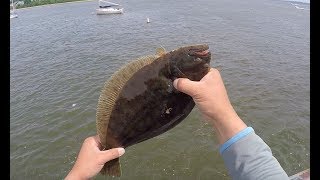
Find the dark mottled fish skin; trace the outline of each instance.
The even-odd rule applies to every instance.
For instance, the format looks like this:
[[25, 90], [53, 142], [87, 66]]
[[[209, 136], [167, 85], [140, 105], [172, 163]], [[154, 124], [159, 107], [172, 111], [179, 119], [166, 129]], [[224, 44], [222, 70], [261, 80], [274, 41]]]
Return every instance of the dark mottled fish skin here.
[[186, 77], [192, 80], [200, 80], [209, 70], [209, 66], [211, 55], [209, 51], [204, 58], [199, 52], [207, 50], [208, 46], [203, 46], [191, 46], [172, 51], [157, 59], [152, 63], [144, 67], [133, 75], [123, 88], [118, 98], [111, 114], [107, 134], [107, 141], [110, 147], [127, 147], [149, 139], [165, 132], [179, 124], [191, 111], [196, 105], [191, 97], [175, 90], [172, 83], [175, 78], [182, 77]]

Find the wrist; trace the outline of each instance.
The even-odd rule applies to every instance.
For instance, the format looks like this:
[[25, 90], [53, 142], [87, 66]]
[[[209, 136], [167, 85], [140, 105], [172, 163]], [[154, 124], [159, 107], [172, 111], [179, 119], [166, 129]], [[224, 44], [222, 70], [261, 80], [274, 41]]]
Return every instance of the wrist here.
[[221, 108], [219, 109], [215, 109], [215, 111], [208, 112], [208, 116], [210, 120], [213, 124], [214, 125], [218, 123], [224, 123], [230, 120], [234, 119], [238, 119], [239, 117], [237, 113], [235, 111], [231, 105], [227, 106], [227, 105], [225, 106], [221, 106]]
[[229, 139], [221, 145], [219, 149], [221, 155], [228, 147], [230, 147], [231, 146], [238, 141], [249, 134], [255, 131], [253, 129], [252, 127], [246, 127], [246, 128], [242, 130]]
[[78, 170], [72, 169], [66, 177], [65, 180], [87, 180], [91, 178], [87, 178], [82, 175], [80, 175], [82, 174], [76, 171]]
[[211, 119], [212, 125], [214, 129], [217, 134], [218, 141], [220, 145], [222, 144], [247, 127], [247, 126], [241, 119], [233, 109], [231, 110], [233, 111], [222, 114], [222, 112], [220, 116], [215, 116], [212, 118]]

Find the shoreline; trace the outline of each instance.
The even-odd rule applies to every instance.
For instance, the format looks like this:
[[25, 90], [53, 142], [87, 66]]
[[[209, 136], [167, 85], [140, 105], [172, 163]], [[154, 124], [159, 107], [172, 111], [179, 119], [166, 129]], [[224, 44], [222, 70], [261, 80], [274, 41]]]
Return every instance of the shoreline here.
[[71, 3], [77, 3], [82, 2], [93, 1], [95, 0], [74, 0], [76, 1], [62, 2], [49, 4], [45, 4], [36, 6], [25, 7], [19, 8], [14, 9], [17, 11], [24, 9], [29, 9], [39, 7], [49, 6], [62, 4]]

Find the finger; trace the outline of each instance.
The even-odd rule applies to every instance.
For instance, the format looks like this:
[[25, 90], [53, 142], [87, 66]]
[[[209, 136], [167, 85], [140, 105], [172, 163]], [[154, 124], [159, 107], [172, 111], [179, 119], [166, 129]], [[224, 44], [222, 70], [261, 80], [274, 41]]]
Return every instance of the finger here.
[[178, 90], [191, 96], [193, 96], [197, 90], [197, 88], [198, 82], [189, 80], [190, 79], [184, 78], [177, 78], [179, 79], [175, 79], [173, 83], [174, 87]]
[[91, 136], [93, 137], [95, 141], [100, 143], [100, 140], [99, 135], [94, 135], [96, 136]]
[[99, 135], [97, 135], [93, 136], [93, 137], [97, 145], [100, 150], [102, 149], [102, 145], [100, 140]]
[[[221, 71], [222, 67], [220, 64], [219, 66], [213, 67], [216, 69], [220, 71]], [[212, 67], [212, 69], [213, 69], [213, 68]]]
[[105, 150], [107, 151], [102, 151], [101, 155], [101, 159], [103, 162], [101, 163], [104, 163], [119, 157], [123, 155], [125, 153], [125, 149], [123, 148], [112, 148], [114, 149]]
[[209, 72], [211, 74], [219, 74], [220, 76], [220, 72], [219, 68], [211, 68]]
[[221, 76], [219, 70], [214, 68], [211, 68], [209, 72], [201, 79], [201, 82], [205, 82], [211, 80], [211, 79], [215, 79]]

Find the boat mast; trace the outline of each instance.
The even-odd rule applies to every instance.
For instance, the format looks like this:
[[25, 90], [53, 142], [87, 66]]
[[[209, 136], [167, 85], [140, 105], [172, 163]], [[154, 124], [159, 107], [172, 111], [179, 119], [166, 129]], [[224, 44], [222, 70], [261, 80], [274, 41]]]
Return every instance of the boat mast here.
[[14, 9], [15, 11], [13, 0], [11, 0], [12, 4], [12, 11], [14, 14]]
[[119, 4], [114, 3], [107, 1], [103, 0], [99, 0], [99, 2], [100, 4], [100, 1], [106, 3], [116, 6], [119, 6]]

